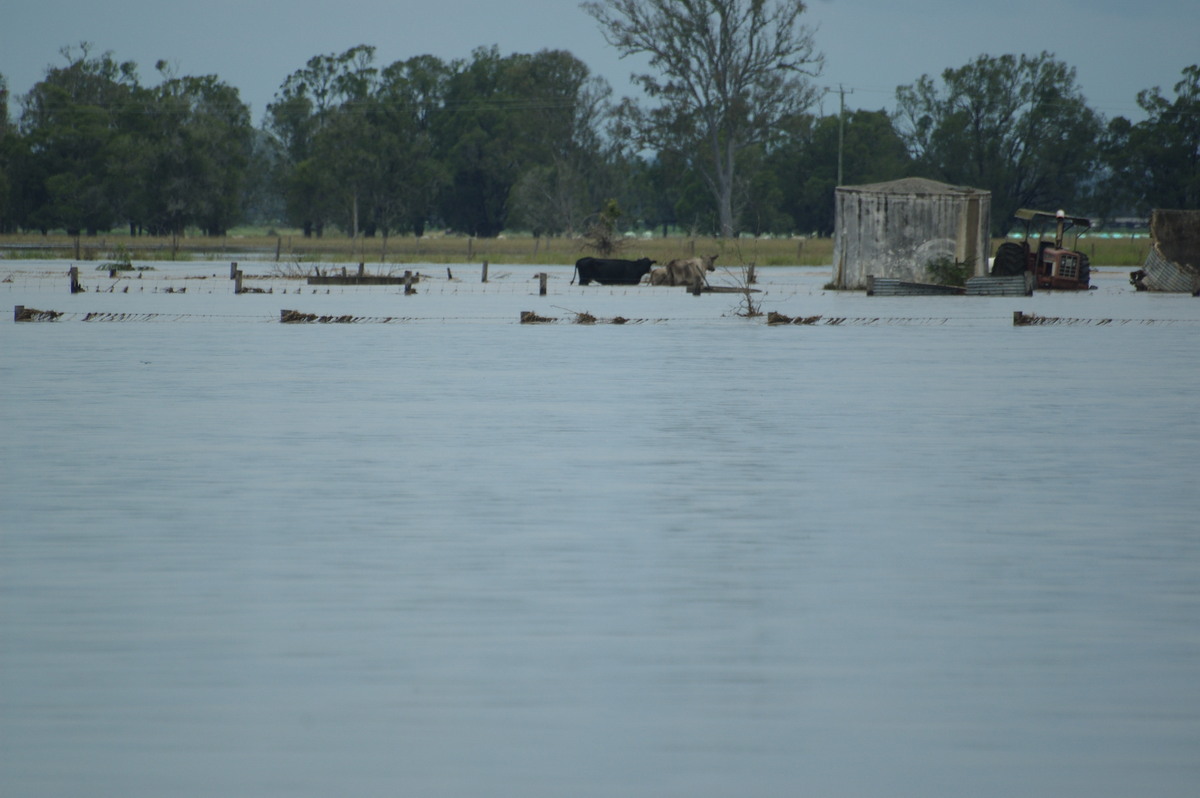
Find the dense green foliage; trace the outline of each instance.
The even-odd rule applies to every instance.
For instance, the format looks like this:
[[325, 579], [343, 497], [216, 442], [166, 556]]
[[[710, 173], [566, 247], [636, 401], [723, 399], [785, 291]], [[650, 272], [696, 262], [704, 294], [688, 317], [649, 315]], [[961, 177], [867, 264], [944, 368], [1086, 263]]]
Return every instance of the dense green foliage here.
[[1002, 232], [1018, 207], [1060, 207], [1077, 197], [1097, 172], [1099, 153], [1095, 145], [1102, 127], [1098, 114], [1088, 108], [1076, 84], [1074, 70], [1044, 52], [1037, 57], [984, 55], [962, 68], [945, 70], [940, 90], [927, 75], [897, 91], [899, 115], [904, 124], [903, 134], [922, 174], [957, 184], [986, 188], [992, 191], [992, 226]]
[[1183, 69], [1183, 79], [1175, 84], [1175, 100], [1165, 98], [1157, 87], [1139, 92], [1138, 103], [1148, 117], [1135, 125], [1120, 117], [1110, 122], [1101, 146], [1101, 154], [1109, 169], [1101, 185], [1098, 207], [1103, 213], [1128, 208], [1143, 214], [1153, 208], [1190, 209], [1200, 208], [1200, 64]]
[[471, 60], [446, 63], [428, 55], [376, 69], [371, 48], [357, 47], [339, 56], [318, 56], [286, 80], [268, 114], [270, 128], [282, 146], [280, 181], [290, 223], [318, 233], [330, 222], [352, 233], [422, 232], [431, 223], [479, 236], [495, 236], [512, 222], [538, 232], [574, 231], [606, 191], [614, 190], [602, 138], [591, 120], [603, 119], [607, 88], [570, 54], [560, 51], [502, 57], [495, 48], [476, 50]]
[[[575, 236], [593, 229], [602, 208], [619, 206], [621, 228], [699, 233], [831, 233], [840, 150], [845, 184], [864, 184], [917, 175], [991, 190], [994, 230], [1002, 232], [1015, 207], [1040, 206], [1103, 218], [1144, 213], [1153, 207], [1200, 208], [1200, 65], [1186, 68], [1171, 97], [1155, 87], [1138, 95], [1145, 120], [1104, 119], [1088, 107], [1070, 68], [1049, 55], [987, 57], [897, 89], [897, 114], [859, 109], [822, 117], [795, 106], [772, 114], [769, 129], [742, 129], [737, 147], [724, 149], [736, 169], [727, 175], [728, 195], [714, 189], [713, 152], [701, 153], [694, 110], [671, 115], [662, 106], [639, 113], [631, 101], [613, 102], [608, 85], [567, 51], [502, 56], [494, 46], [452, 62], [424, 55], [380, 67], [368, 45], [313, 58], [282, 81], [262, 129], [255, 129], [236, 89], [214, 76], [178, 77], [159, 63], [157, 85], [142, 85], [135, 65], [82, 47], [64, 50], [66, 65], [52, 67], [10, 115], [6, 84], [0, 75], [0, 232], [63, 230], [74, 236], [128, 226], [131, 234], [178, 235], [190, 229], [217, 236], [242, 223], [293, 225], [314, 236], [332, 227], [354, 236], [419, 234], [433, 228], [490, 237], [507, 229]], [[653, 137], [647, 123], [662, 122]]]
[[109, 54], [92, 58], [86, 45], [76, 51], [64, 50], [68, 66], [48, 69], [46, 76], [22, 101], [23, 109], [17, 132], [9, 130], [1, 156], [8, 190], [5, 205], [10, 214], [0, 224], [4, 229], [64, 229], [72, 234], [93, 233], [126, 223], [134, 233], [179, 234], [190, 225], [216, 235], [243, 219], [242, 200], [253, 135], [248, 109], [238, 100], [238, 92], [213, 76], [176, 78], [159, 65], [163, 80], [154, 89], [141, 86], [134, 63], [116, 63]]

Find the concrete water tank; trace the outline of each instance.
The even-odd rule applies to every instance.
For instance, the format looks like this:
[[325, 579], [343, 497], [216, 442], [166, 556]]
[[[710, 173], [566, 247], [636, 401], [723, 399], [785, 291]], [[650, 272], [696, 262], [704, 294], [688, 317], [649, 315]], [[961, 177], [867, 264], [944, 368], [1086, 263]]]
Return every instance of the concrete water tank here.
[[968, 276], [986, 276], [989, 245], [990, 191], [950, 185], [922, 178], [906, 178], [892, 182], [836, 188], [833, 287], [841, 289], [866, 289], [868, 276], [890, 277], [913, 282], [931, 282], [926, 268], [930, 262], [945, 258], [970, 265]]

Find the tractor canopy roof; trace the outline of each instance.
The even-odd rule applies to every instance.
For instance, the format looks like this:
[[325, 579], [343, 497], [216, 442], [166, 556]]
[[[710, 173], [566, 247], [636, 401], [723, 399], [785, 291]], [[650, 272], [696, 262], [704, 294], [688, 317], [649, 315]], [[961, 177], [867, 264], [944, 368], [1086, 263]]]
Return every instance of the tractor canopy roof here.
[[1018, 209], [1013, 216], [1029, 224], [1040, 226], [1047, 223], [1054, 223], [1061, 219], [1065, 224], [1066, 229], [1077, 227], [1089, 229], [1092, 221], [1086, 217], [1080, 217], [1070, 216], [1061, 211], [1051, 212], [1027, 209]]

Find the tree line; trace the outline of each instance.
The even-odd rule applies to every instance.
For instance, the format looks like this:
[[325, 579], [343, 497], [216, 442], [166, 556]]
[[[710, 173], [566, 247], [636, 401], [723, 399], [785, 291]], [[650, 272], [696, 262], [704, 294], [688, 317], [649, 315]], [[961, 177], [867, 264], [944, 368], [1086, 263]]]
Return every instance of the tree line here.
[[[820, 65], [809, 31], [795, 28], [796, 17], [744, 20], [736, 33], [762, 51], [752, 37], [780, 39], [778, 59], [792, 58], [792, 72], [780, 79], [779, 61], [766, 60], [759, 83], [738, 87], [718, 72], [728, 53], [717, 48], [706, 54], [714, 73], [698, 79], [695, 63], [671, 64], [665, 51], [658, 76], [641, 76], [642, 86], [657, 105], [615, 99], [607, 83], [564, 49], [503, 56], [495, 47], [476, 49], [469, 58], [447, 61], [426, 54], [380, 66], [370, 45], [312, 58], [284, 79], [258, 128], [236, 89], [215, 76], [177, 76], [161, 61], [156, 85], [143, 85], [136, 65], [83, 45], [62, 50], [66, 64], [51, 67], [9, 116], [6, 84], [0, 75], [0, 232], [63, 230], [79, 236], [127, 226], [131, 234], [180, 235], [189, 228], [217, 236], [240, 224], [288, 225], [316, 237], [333, 228], [353, 236], [420, 234], [433, 227], [483, 237], [514, 229], [541, 235], [579, 235], [612, 199], [626, 228], [725, 235], [831, 233], [839, 168], [845, 185], [919, 176], [991, 190], [994, 232], [1002, 233], [1017, 207], [1046, 207], [1106, 219], [1162, 208], [1200, 208], [1200, 65], [1185, 68], [1172, 96], [1155, 87], [1138, 93], [1143, 120], [1107, 119], [1087, 105], [1072, 68], [1050, 54], [986, 56], [897, 88], [895, 112], [856, 109], [824, 116], [811, 112]], [[653, 20], [617, 16], [623, 5], [636, 13], [639, 0], [587, 5], [623, 53], [655, 46]], [[681, 84], [679, 74], [709, 83]]]

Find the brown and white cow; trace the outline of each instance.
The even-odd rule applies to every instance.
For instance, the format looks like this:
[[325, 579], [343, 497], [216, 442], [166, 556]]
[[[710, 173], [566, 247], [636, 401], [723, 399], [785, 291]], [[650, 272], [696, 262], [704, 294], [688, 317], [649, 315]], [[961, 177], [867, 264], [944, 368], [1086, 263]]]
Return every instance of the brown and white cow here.
[[698, 283], [707, 285], [706, 272], [715, 271], [715, 261], [718, 255], [671, 260], [666, 266], [653, 270], [650, 275], [650, 285], [679, 286], [692, 286]]

